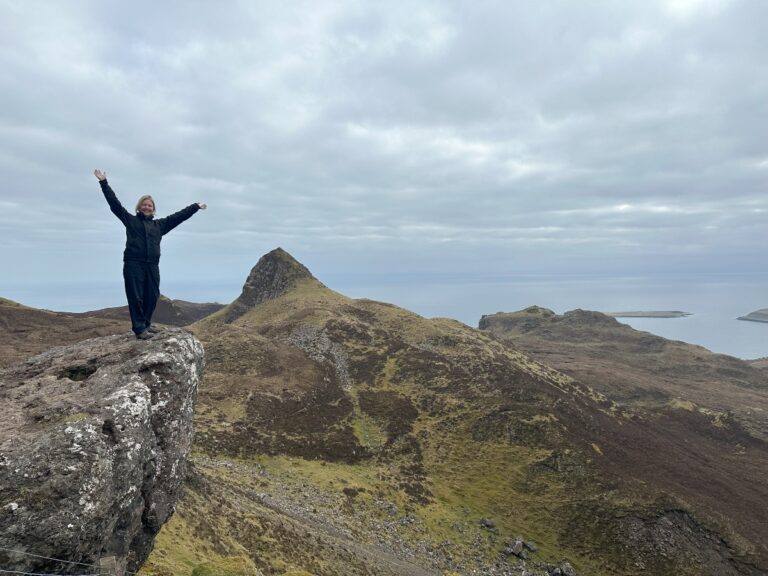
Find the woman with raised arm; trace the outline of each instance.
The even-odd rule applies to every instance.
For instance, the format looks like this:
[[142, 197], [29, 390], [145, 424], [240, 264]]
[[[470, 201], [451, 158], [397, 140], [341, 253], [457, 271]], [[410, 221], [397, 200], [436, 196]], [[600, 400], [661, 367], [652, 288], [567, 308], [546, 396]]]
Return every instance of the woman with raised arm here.
[[163, 236], [201, 209], [206, 209], [207, 205], [203, 203], [194, 203], [179, 211], [164, 218], [155, 219], [155, 203], [151, 196], [145, 195], [138, 199], [134, 214], [129, 213], [121, 204], [108, 183], [106, 173], [98, 169], [93, 172], [99, 181], [103, 193], [111, 210], [123, 224], [126, 230], [126, 246], [123, 259], [124, 263], [123, 272], [126, 293], [133, 331], [138, 339], [150, 339], [158, 330], [150, 322], [160, 294], [159, 288], [160, 280], [159, 270], [160, 243]]

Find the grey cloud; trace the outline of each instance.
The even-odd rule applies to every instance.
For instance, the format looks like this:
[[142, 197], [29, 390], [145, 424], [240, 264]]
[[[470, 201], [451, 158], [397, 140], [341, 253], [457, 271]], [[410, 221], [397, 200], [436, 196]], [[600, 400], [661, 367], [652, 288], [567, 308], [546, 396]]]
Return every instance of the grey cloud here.
[[[377, 266], [408, 271], [425, 267], [437, 274], [459, 267], [475, 274], [491, 263], [516, 269], [576, 268], [613, 269], [632, 257], [650, 269], [713, 267], [728, 269], [758, 258], [765, 243], [766, 188], [765, 103], [768, 86], [763, 70], [768, 41], [760, 28], [768, 8], [759, 2], [561, 2], [436, 2], [375, 4], [303, 2], [280, 6], [264, 2], [233, 2], [227, 10], [205, 2], [180, 3], [8, 2], [0, 3], [0, 166], [5, 178], [0, 194], [0, 240], [20, 248], [7, 262], [46, 259], [46, 246], [65, 237], [74, 258], [91, 259], [94, 241], [104, 244], [93, 255], [101, 263], [119, 257], [120, 232], [101, 199], [91, 169], [105, 168], [120, 198], [129, 207], [140, 193], [153, 193], [166, 214], [194, 201], [208, 201], [210, 208], [172, 241], [175, 254], [198, 254], [200, 273], [222, 274], [208, 262], [231, 250], [229, 265], [252, 265], [261, 252], [283, 243], [333, 268], [330, 253], [351, 261], [361, 274], [373, 274]], [[186, 272], [181, 265], [167, 264], [173, 273]], [[64, 265], [51, 259], [50, 270]]]

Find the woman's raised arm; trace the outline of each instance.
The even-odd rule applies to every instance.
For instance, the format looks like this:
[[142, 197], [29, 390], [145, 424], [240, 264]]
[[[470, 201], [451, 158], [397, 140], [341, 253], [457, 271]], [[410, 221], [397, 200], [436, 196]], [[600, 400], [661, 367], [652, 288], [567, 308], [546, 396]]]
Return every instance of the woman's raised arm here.
[[126, 225], [127, 225], [130, 215], [126, 209], [122, 205], [117, 198], [114, 192], [111, 188], [108, 182], [106, 173], [98, 169], [94, 170], [94, 174], [99, 181], [100, 186], [112, 212]]

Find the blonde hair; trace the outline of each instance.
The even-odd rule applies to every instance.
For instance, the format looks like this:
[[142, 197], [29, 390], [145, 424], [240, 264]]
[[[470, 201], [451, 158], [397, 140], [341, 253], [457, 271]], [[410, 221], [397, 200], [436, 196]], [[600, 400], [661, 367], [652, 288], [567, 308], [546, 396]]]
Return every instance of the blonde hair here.
[[146, 200], [151, 200], [153, 205], [153, 215], [156, 211], [156, 205], [154, 199], [149, 195], [143, 195], [138, 199], [135, 209], [136, 214], [140, 211], [140, 207], [142, 203]]

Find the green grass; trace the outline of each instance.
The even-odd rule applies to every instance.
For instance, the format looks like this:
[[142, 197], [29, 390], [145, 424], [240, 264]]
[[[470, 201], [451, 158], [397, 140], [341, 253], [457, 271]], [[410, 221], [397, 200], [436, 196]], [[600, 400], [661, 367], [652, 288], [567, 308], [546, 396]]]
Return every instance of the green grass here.
[[249, 558], [239, 557], [227, 557], [215, 562], [206, 562], [195, 567], [190, 576], [257, 576], [259, 573]]
[[383, 427], [376, 420], [365, 414], [357, 414], [352, 418], [351, 423], [354, 432], [360, 444], [364, 447], [375, 451], [381, 448], [387, 440], [387, 434]]
[[[560, 449], [579, 466], [590, 468], [588, 460], [601, 458], [602, 448], [595, 442], [582, 456], [565, 440], [556, 410], [533, 390], [536, 405], [515, 404], [508, 414], [519, 433], [513, 444], [502, 431], [495, 437], [494, 420], [484, 420], [506, 402], [497, 388], [485, 384], [505, 377], [516, 378], [522, 372], [545, 390], [556, 387], [565, 395], [591, 404], [612, 417], [628, 417], [603, 395], [477, 331], [449, 319], [428, 320], [400, 308], [369, 301], [349, 299], [307, 279], [279, 298], [257, 306], [229, 325], [219, 325], [223, 312], [196, 325], [221, 351], [235, 350], [239, 355], [221, 356], [214, 375], [219, 395], [209, 401], [212, 409], [201, 414], [201, 423], [225, 433], [222, 423], [245, 419], [243, 398], [234, 396], [248, 386], [265, 394], [307, 393], [313, 372], [285, 352], [285, 336], [299, 326], [308, 326], [340, 336], [348, 328], [349, 340], [336, 342], [363, 374], [347, 393], [354, 408], [347, 420], [359, 442], [375, 456], [356, 465], [267, 454], [247, 460], [231, 460], [237, 467], [206, 467], [204, 476], [211, 481], [211, 497], [235, 501], [196, 501], [203, 515], [216, 515], [219, 508], [238, 517], [238, 524], [211, 519], [217, 539], [228, 547], [245, 546], [274, 574], [304, 576], [308, 566], [323, 566], [322, 574], [333, 573], [333, 559], [324, 564], [286, 536], [260, 521], [274, 511], [253, 508], [246, 500], [252, 492], [279, 493], [301, 507], [316, 507], [319, 516], [339, 521], [360, 543], [377, 536], [385, 543], [389, 533], [376, 534], [377, 526], [394, 524], [399, 538], [437, 549], [448, 543], [452, 558], [472, 564], [480, 553], [485, 564], [493, 564], [505, 543], [519, 535], [539, 546], [534, 559], [556, 563], [567, 557], [580, 574], [602, 576], [611, 573], [607, 558], [582, 541], [567, 542], [562, 514], [580, 511], [580, 503], [600, 499], [599, 505], [608, 515], [622, 507], [621, 494], [602, 494], [596, 480], [573, 481], [567, 472], [557, 472], [539, 464]], [[392, 392], [405, 397], [421, 412], [413, 424], [412, 437], [401, 440], [402, 454], [388, 440], [388, 412], [374, 418], [360, 410], [358, 391]], [[184, 556], [208, 537], [195, 534], [172, 554], [181, 569], [199, 568], [201, 576], [210, 568], [197, 557]], [[280, 376], [259, 376], [256, 363], [246, 382], [243, 363], [273, 353]], [[417, 373], [407, 362], [430, 362], [430, 354], [437, 354], [435, 365]], [[489, 439], [472, 434], [489, 423]], [[480, 527], [483, 517], [494, 520], [495, 530]], [[266, 470], [266, 475], [249, 476], [248, 468]], [[409, 449], [416, 438], [420, 449]]]

